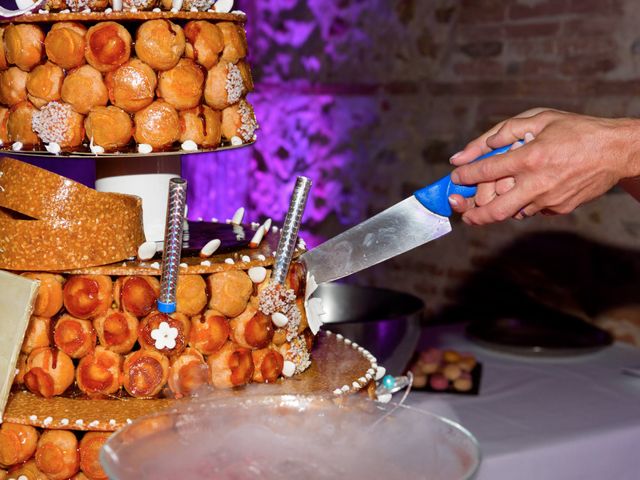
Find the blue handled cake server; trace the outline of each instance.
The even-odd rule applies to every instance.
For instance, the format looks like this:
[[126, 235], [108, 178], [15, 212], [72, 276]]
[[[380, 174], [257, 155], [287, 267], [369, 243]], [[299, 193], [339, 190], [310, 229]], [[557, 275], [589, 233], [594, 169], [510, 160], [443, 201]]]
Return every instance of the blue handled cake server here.
[[[454, 184], [449, 174], [436, 182], [417, 191], [413, 195], [305, 253], [300, 257], [316, 284], [328, 282], [342, 278], [379, 263], [443, 236], [451, 231], [449, 218], [452, 213], [448, 198], [452, 194], [459, 194], [466, 198], [474, 197], [476, 190], [476, 186], [465, 186]], [[507, 152], [512, 146], [509, 145], [490, 152], [476, 159], [476, 161]]]

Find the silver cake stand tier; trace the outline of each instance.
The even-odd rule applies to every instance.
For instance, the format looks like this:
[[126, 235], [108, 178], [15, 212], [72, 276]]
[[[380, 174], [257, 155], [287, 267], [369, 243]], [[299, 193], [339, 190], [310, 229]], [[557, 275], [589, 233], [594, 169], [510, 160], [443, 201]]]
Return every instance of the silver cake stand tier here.
[[[167, 203], [167, 195], [170, 179], [182, 176], [181, 156], [228, 151], [251, 146], [255, 141], [236, 146], [228, 145], [213, 149], [206, 149], [193, 152], [181, 150], [157, 152], [143, 154], [134, 152], [94, 154], [89, 152], [62, 152], [58, 155], [39, 150], [24, 150], [15, 152], [6, 150], [0, 152], [15, 157], [41, 158], [82, 159], [95, 161], [96, 173], [96, 190], [103, 192], [121, 193], [138, 196], [142, 199], [144, 230], [147, 241], [163, 242], [164, 238]], [[209, 157], [202, 155], [203, 160]]]

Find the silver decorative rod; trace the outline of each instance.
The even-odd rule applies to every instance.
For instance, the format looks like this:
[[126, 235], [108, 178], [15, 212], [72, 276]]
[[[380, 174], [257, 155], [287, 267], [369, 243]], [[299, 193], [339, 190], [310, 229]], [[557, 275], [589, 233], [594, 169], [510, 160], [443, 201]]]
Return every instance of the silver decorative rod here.
[[273, 271], [272, 281], [277, 284], [284, 285], [291, 261], [296, 247], [300, 225], [305, 208], [308, 196], [312, 183], [310, 179], [303, 176], [298, 176], [296, 183], [290, 202], [289, 208], [281, 232], [281, 237], [277, 249]]
[[181, 256], [183, 236], [187, 185], [187, 181], [178, 177], [170, 180], [169, 184], [167, 212], [162, 265], [161, 290], [157, 305], [160, 312], [170, 314], [176, 312], [176, 291], [179, 267]]

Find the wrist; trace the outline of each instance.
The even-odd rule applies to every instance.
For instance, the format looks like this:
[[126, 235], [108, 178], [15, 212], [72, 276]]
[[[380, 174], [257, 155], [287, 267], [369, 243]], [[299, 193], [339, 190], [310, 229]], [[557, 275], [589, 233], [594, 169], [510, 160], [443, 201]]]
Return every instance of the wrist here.
[[619, 158], [621, 162], [619, 174], [619, 179], [622, 180], [640, 177], [640, 119], [625, 118], [619, 120], [620, 124], [616, 129], [619, 134], [616, 140], [617, 144], [622, 146], [622, 151]]

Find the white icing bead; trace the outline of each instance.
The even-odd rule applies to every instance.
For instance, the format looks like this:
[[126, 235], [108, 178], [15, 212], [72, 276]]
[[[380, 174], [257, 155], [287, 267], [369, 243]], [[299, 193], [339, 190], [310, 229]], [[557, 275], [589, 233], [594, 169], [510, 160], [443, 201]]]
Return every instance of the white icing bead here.
[[243, 262], [247, 263], [251, 261], [251, 258], [249, 256], [245, 255], [244, 254], [241, 258], [242, 262]]
[[205, 267], [211, 266], [211, 262], [209, 260], [205, 260], [200, 263], [203, 266], [207, 266]]
[[241, 138], [237, 136], [233, 136], [231, 139], [231, 145], [235, 146], [239, 146], [243, 144], [242, 140]]
[[23, 143], [18, 141], [12, 144], [12, 150], [14, 151], [18, 151], [22, 150], [23, 146]]
[[276, 312], [271, 317], [274, 324], [278, 327], [282, 327], [286, 326], [289, 321], [288, 317], [282, 313], [280, 312]]
[[294, 375], [296, 368], [294, 363], [290, 361], [286, 360], [287, 361], [284, 361], [282, 373], [285, 377], [290, 377]]
[[36, 415], [31, 415], [30, 417], [29, 415], [29, 420], [32, 422], [36, 422], [38, 418]]
[[68, 418], [64, 418], [60, 420], [60, 425], [65, 426], [69, 424], [69, 420]]
[[217, 13], [227, 13], [231, 12], [233, 8], [234, 2], [233, 0], [219, 0], [214, 4], [214, 8]]
[[375, 376], [376, 381], [380, 380], [381, 379], [385, 376], [386, 372], [386, 371], [385, 367], [379, 366], [376, 371]]
[[142, 154], [148, 154], [152, 152], [153, 151], [153, 147], [151, 145], [142, 143], [144, 144], [138, 144], [138, 152]]
[[150, 266], [150, 268], [156, 269], [160, 269], [160, 265], [159, 262], [153, 262]]
[[198, 150], [198, 146], [195, 142], [191, 140], [184, 141], [181, 145], [182, 150], [192, 152], [194, 152]]
[[378, 395], [378, 399], [377, 397], [378, 402], [383, 403], [389, 403], [392, 397], [392, 395], [387, 393], [387, 394]]
[[336, 389], [332, 392], [336, 395], [341, 395], [343, 393], [341, 389]]
[[264, 267], [253, 267], [248, 270], [248, 274], [253, 283], [260, 283], [264, 281], [266, 277], [267, 271]]
[[350, 389], [348, 385], [344, 385], [342, 388], [342, 391], [346, 393], [346, 391], [347, 393]]
[[59, 144], [55, 142], [48, 143], [50, 144], [45, 145], [45, 149], [50, 153], [57, 155], [61, 152], [61, 148]]
[[231, 258], [227, 258], [223, 261], [227, 264], [235, 264], [235, 261]]
[[51, 425], [52, 421], [53, 423], [53, 419], [50, 415], [43, 420], [43, 426], [46, 426], [44, 427]]
[[143, 243], [138, 247], [137, 255], [138, 259], [143, 261], [152, 259], [155, 254], [157, 249], [156, 243], [152, 241], [147, 241]]

